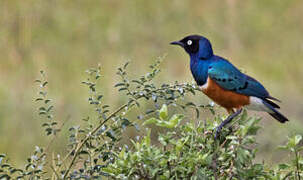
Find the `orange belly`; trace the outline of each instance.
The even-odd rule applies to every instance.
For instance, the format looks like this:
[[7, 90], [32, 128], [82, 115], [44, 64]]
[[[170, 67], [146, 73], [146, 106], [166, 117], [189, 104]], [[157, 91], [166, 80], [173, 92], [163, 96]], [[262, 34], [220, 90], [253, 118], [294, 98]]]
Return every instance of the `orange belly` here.
[[240, 94], [221, 88], [216, 82], [209, 78], [208, 77], [206, 87], [202, 88], [201, 87], [202, 92], [215, 102], [225, 108], [229, 113], [233, 112], [234, 107], [235, 108], [238, 109], [244, 106], [249, 104], [249, 97], [245, 95]]

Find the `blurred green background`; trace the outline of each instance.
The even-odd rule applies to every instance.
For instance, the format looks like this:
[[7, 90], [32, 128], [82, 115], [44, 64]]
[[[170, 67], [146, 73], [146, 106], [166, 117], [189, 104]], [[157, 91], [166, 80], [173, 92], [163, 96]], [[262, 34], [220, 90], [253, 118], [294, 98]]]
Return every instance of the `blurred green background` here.
[[[182, 49], [168, 45], [171, 41], [180, 39], [186, 35], [193, 34], [200, 34], [209, 38], [212, 42], [215, 53], [230, 60], [237, 66], [263, 83], [273, 96], [282, 100], [281, 111], [289, 117], [290, 122], [285, 125], [281, 125], [263, 113], [251, 113], [264, 117], [261, 124], [263, 128], [258, 136], [259, 148], [258, 159], [269, 162], [277, 162], [287, 158], [275, 146], [285, 143], [288, 134], [303, 133], [303, 37], [303, 1], [299, 0], [278, 1], [274, 0], [251, 0], [243, 1], [239, 0], [187, 1], [174, 0], [170, 1], [157, 0], [149, 1], [135, 0], [131, 1], [105, 0], [32, 0], [23, 1], [13, 0], [0, 0], [0, 153], [6, 153], [12, 161], [21, 165], [30, 154], [35, 145], [44, 146], [48, 142], [41, 127], [42, 122], [37, 115], [37, 105], [34, 101], [37, 90], [34, 80], [39, 77], [39, 70], [45, 70], [48, 76], [50, 97], [55, 100], [55, 117], [61, 123], [70, 115], [69, 124], [75, 124], [91, 113], [87, 105], [87, 89], [79, 83], [85, 78], [84, 70], [101, 62], [104, 76], [101, 81], [102, 90], [106, 96], [105, 100], [116, 107], [123, 102], [123, 96], [119, 95], [113, 90], [113, 85], [119, 80], [115, 74], [116, 68], [131, 59], [130, 70], [134, 76], [144, 73], [155, 59], [166, 54], [161, 73], [157, 79], [158, 83], [168, 83], [176, 81], [182, 82], [189, 82], [193, 81], [189, 68], [189, 58]], [[197, 97], [195, 102], [206, 103], [210, 101], [202, 94]], [[62, 140], [56, 143], [57, 148], [64, 147], [63, 142], [68, 138], [62, 134]]]

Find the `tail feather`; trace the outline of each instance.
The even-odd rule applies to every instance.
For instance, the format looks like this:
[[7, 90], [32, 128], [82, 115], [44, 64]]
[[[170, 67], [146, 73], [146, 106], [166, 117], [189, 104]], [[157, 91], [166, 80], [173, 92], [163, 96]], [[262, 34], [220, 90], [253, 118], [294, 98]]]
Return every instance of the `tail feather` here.
[[271, 104], [273, 102], [269, 101], [269, 102], [271, 102], [271, 103], [268, 103], [268, 101], [265, 101], [263, 100], [263, 103], [266, 107], [269, 108], [270, 111], [268, 112], [272, 117], [279, 121], [279, 122], [281, 122], [281, 123], [285, 123], [286, 121], [289, 121], [288, 118], [287, 118], [282, 114], [280, 112], [275, 109], [275, 107]]
[[263, 101], [267, 102], [269, 104], [274, 108], [280, 109], [280, 106], [268, 99], [263, 99]]
[[279, 121], [279, 122], [284, 123], [287, 121], [289, 121], [284, 115], [277, 111], [274, 113], [269, 113], [272, 117]]
[[282, 102], [280, 100], [271, 96], [269, 96], [267, 98], [278, 102]]

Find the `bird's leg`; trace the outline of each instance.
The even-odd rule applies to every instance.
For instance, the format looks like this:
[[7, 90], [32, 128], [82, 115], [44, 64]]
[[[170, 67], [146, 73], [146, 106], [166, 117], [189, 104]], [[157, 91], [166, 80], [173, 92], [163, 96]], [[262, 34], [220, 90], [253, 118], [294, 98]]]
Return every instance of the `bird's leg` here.
[[232, 120], [233, 119], [237, 116], [242, 112], [242, 108], [239, 109], [235, 112], [227, 117], [216, 129], [215, 135], [215, 139], [217, 139], [217, 137], [218, 137], [220, 133], [222, 128], [227, 124], [231, 122]]

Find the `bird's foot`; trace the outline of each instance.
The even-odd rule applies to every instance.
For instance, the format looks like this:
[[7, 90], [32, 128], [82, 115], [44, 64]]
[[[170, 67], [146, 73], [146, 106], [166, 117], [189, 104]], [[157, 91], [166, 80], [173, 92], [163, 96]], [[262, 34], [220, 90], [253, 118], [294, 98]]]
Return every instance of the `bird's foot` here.
[[215, 133], [214, 139], [217, 140], [218, 137], [219, 139], [220, 133], [221, 131], [224, 126], [232, 121], [232, 119], [233, 119], [237, 116], [242, 112], [242, 108], [238, 110], [234, 113], [229, 116], [218, 126], [217, 127]]
[[214, 140], [215, 139], [216, 141], [218, 137], [219, 139], [220, 133], [224, 125], [223, 124], [222, 122], [220, 125], [216, 127], [215, 132]]

